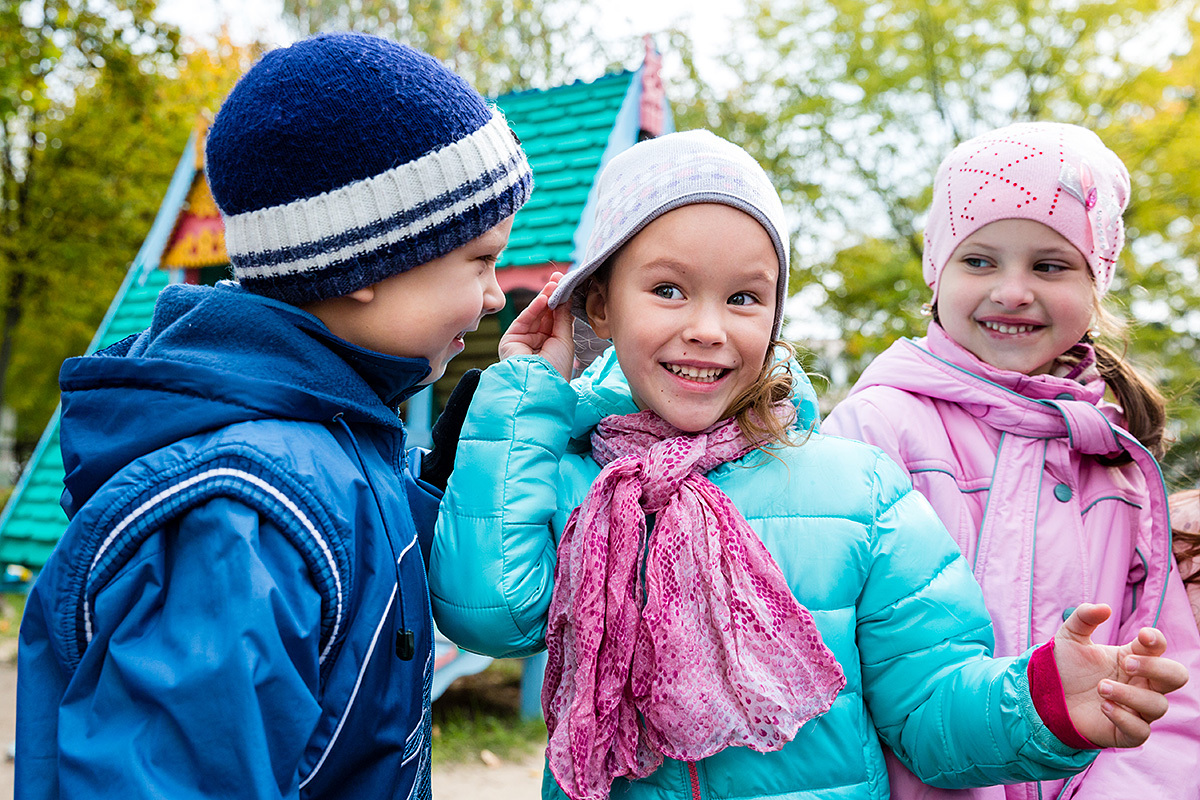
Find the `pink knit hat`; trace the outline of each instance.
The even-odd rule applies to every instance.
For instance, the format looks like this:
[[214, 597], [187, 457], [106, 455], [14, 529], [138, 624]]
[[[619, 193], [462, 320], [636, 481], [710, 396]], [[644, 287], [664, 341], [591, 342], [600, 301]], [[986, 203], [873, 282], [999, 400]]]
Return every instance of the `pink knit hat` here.
[[925, 230], [923, 274], [936, 299], [939, 274], [961, 242], [985, 225], [1003, 219], [1030, 219], [1052, 228], [1075, 246], [1087, 261], [1097, 292], [1103, 296], [1112, 282], [1115, 263], [1125, 241], [1121, 214], [1127, 206], [1131, 184], [1125, 165], [1094, 133], [1081, 127], [1059, 123], [1035, 122], [1015, 124], [986, 133], [957, 146], [940, 166], [936, 175], [931, 208]]

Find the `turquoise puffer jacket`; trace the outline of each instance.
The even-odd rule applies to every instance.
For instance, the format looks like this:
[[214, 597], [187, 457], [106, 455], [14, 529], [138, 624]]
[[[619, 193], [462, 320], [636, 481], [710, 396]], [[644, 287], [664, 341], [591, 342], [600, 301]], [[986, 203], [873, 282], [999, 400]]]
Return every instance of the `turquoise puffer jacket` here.
[[[959, 551], [923, 497], [913, 491], [905, 474], [875, 447], [814, 433], [802, 445], [777, 451], [774, 458], [756, 452], [712, 470], [707, 477], [728, 494], [773, 555], [799, 601], [811, 611], [825, 641], [842, 665], [848, 682], [828, 713], [806, 724], [790, 744], [769, 755], [734, 746], [696, 764], [668, 760], [647, 780], [615, 782], [613, 798], [887, 798], [888, 786], [881, 743], [890, 747], [926, 782], [950, 788], [1064, 776], [1084, 768], [1095, 755], [1064, 747], [1041, 722], [1031, 702], [1025, 671], [1029, 653], [1013, 659], [990, 659], [993, 635], [979, 589]], [[541, 650], [553, 582], [558, 535], [601, 469], [590, 456], [588, 435], [601, 417], [637, 411], [611, 349], [570, 385], [539, 357], [511, 358], [485, 371], [463, 429], [455, 467], [439, 513], [429, 576], [438, 627], [464, 647], [495, 656], [523, 656]], [[816, 425], [816, 400], [806, 383], [797, 402], [801, 427]], [[549, 779], [542, 794], [562, 796]]]

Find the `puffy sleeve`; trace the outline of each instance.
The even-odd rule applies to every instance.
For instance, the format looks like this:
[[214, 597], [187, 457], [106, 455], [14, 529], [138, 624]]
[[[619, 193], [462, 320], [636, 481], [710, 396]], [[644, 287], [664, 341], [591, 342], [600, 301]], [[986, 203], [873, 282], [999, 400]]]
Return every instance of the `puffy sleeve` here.
[[[195, 507], [143, 542], [122, 570], [99, 591], [94, 604], [93, 635], [57, 709], [58, 797], [297, 798], [299, 764], [320, 715], [318, 700], [321, 602], [303, 558], [288, 540], [254, 510], [232, 499], [216, 498]], [[23, 713], [39, 713], [26, 702]]]
[[1075, 750], [1061, 743], [1042, 722], [1033, 705], [1026, 672], [1030, 652], [1018, 658], [990, 659], [994, 639], [982, 595], [963, 558], [924, 497], [910, 488], [905, 474], [889, 459], [880, 456], [876, 469], [870, 569], [858, 605], [858, 633], [865, 697], [880, 734], [901, 761], [923, 781], [946, 789], [1066, 777], [1086, 767], [1096, 752]]
[[408, 461], [409, 469], [401, 476], [423, 559], [427, 569], [430, 561], [433, 534], [440, 502], [443, 495], [442, 491], [424, 480], [420, 473], [421, 457], [424, 451], [419, 448], [413, 448], [408, 451]]
[[562, 489], [560, 463], [568, 445], [576, 402], [575, 392], [543, 358], [531, 357], [510, 358], [485, 370], [463, 426], [455, 462], [439, 512], [431, 558], [430, 587], [435, 619], [441, 631], [466, 649], [498, 657], [524, 656], [543, 649], [546, 618], [553, 588], [557, 541], [552, 525]]
[[822, 433], [868, 443], [880, 448], [897, 464], [905, 464], [899, 434], [892, 421], [895, 414], [884, 413], [873, 399], [879, 395], [873, 388], [850, 395], [835, 407], [822, 423]]

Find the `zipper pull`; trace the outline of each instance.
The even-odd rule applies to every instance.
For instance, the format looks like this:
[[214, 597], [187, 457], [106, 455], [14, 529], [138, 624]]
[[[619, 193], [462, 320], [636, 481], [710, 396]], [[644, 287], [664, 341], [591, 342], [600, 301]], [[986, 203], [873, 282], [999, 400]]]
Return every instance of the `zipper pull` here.
[[398, 658], [405, 661], [411, 661], [415, 655], [415, 636], [413, 631], [405, 629], [397, 632], [395, 642], [395, 651]]

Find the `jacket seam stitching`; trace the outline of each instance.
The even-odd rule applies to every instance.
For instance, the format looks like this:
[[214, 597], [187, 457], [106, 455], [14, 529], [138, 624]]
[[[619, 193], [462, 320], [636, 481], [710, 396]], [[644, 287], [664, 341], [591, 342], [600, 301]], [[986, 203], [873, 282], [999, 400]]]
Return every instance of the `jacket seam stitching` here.
[[[143, 483], [136, 484], [121, 492], [87, 526], [89, 543], [83, 549], [89, 561], [73, 569], [67, 581], [68, 596], [76, 599], [69, 602], [61, 619], [63, 643], [66, 648], [68, 667], [72, 669], [82, 655], [79, 641], [83, 612], [88, 609], [94, 569], [99, 551], [117, 518], [126, 516], [139, 504], [137, 499], [155, 496], [185, 476], [193, 476], [215, 465], [241, 461], [250, 468], [250, 472], [260, 471], [288, 489], [293, 501], [317, 516], [314, 526], [325, 532], [326, 543], [333, 552], [332, 568], [337, 570], [344, 597], [351, 597], [352, 577], [344, 545], [327, 511], [317, 498], [276, 469], [274, 463], [277, 459], [248, 443], [239, 442], [201, 451], [199, 455], [182, 461], [148, 487]], [[183, 498], [188, 502], [177, 502], [169, 517], [173, 519], [217, 497], [225, 497], [264, 514], [262, 503], [246, 502], [255, 498], [249, 493], [232, 493], [218, 486], [208, 496]], [[129, 543], [131, 535], [140, 536], [141, 543], [159, 532], [166, 519], [157, 515], [144, 516], [124, 535], [110, 543], [109, 552], [117, 552]], [[325, 604], [330, 598], [314, 562], [309, 564], [311, 577]], [[98, 594], [124, 564], [110, 561], [94, 594]], [[275, 513], [268, 515], [287, 537], [290, 517]], [[300, 547], [297, 538], [288, 537], [303, 557], [309, 548]], [[333, 645], [337, 638], [329, 636], [329, 644]]]

